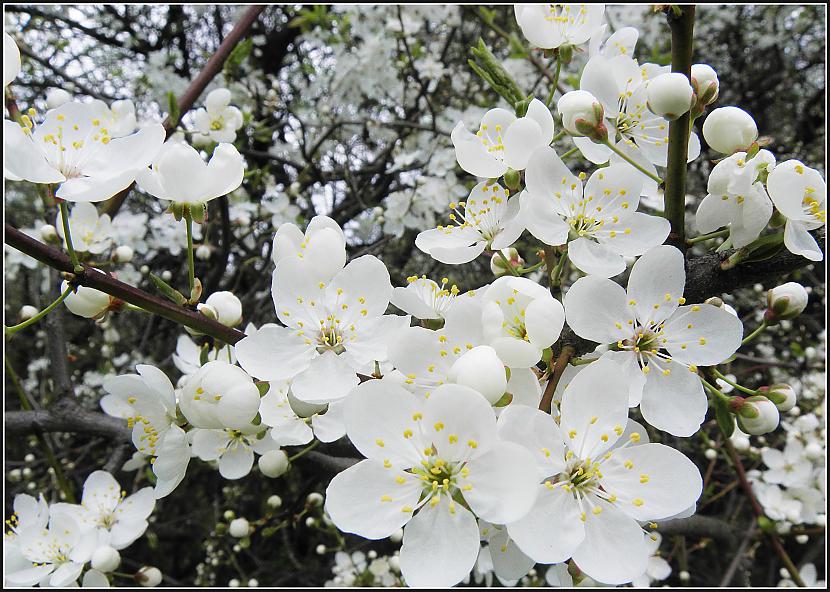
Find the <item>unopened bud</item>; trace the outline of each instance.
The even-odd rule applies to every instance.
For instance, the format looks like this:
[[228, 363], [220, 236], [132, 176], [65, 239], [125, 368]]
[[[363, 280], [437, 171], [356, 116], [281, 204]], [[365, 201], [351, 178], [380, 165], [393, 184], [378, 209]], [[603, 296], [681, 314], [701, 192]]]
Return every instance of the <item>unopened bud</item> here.
[[43, 240], [48, 243], [57, 244], [61, 242], [61, 239], [58, 234], [56, 229], [54, 225], [48, 224], [44, 224], [40, 229], [40, 233]]
[[787, 384], [781, 383], [758, 389], [762, 394], [775, 404], [779, 411], [784, 412], [790, 411], [795, 405], [797, 401], [797, 395], [793, 387]]
[[115, 251], [113, 256], [113, 260], [117, 263], [126, 263], [132, 260], [134, 256], [134, 251], [131, 246], [126, 245], [122, 245], [117, 247]]
[[706, 118], [703, 125], [703, 135], [708, 145], [713, 149], [724, 154], [730, 155], [737, 151], [746, 150], [754, 143], [758, 136], [757, 126], [754, 120], [746, 111], [734, 106], [728, 106], [713, 110]]
[[270, 478], [275, 478], [284, 474], [288, 469], [289, 465], [289, 461], [285, 452], [281, 450], [272, 450], [267, 452], [259, 458], [258, 464], [259, 468], [263, 475]]
[[505, 184], [510, 191], [514, 193], [518, 192], [521, 186], [521, 176], [520, 172], [511, 168], [504, 174], [504, 178]]
[[228, 531], [231, 536], [235, 538], [242, 538], [246, 536], [250, 533], [250, 526], [248, 521], [244, 518], [238, 518], [231, 521], [229, 527]]
[[308, 505], [313, 506], [319, 506], [323, 504], [324, 499], [323, 495], [317, 492], [312, 492], [307, 496], [306, 501]]
[[214, 319], [226, 326], [232, 327], [240, 323], [242, 319], [242, 305], [240, 300], [232, 293], [228, 291], [221, 291], [212, 294], [208, 297], [204, 306], [209, 307], [213, 309]]
[[803, 312], [807, 305], [809, 296], [805, 288], [801, 285], [795, 282], [789, 282], [769, 290], [767, 294], [767, 310], [765, 313], [765, 318], [769, 324], [775, 324], [782, 320], [788, 320], [797, 317]]
[[[75, 291], [69, 294], [64, 301], [67, 308], [74, 314], [86, 318], [93, 318], [97, 319], [102, 318], [110, 307], [113, 301], [109, 295], [105, 293], [95, 289], [83, 286], [78, 286]], [[65, 291], [69, 284], [64, 280], [60, 290]]]
[[[600, 128], [604, 128], [603, 122], [604, 110], [601, 103], [590, 92], [578, 90], [566, 93], [560, 98], [557, 104], [557, 110], [562, 119], [563, 126], [568, 133], [575, 136], [586, 136], [593, 139], [602, 135]], [[604, 135], [607, 139], [607, 128]]]
[[162, 580], [162, 573], [158, 568], [151, 566], [144, 566], [134, 575], [134, 579], [141, 585], [145, 587], [154, 587], [159, 585]]
[[121, 558], [119, 552], [109, 545], [105, 545], [95, 550], [91, 558], [91, 564], [92, 568], [104, 573], [112, 572], [118, 568], [121, 562]]
[[647, 83], [647, 105], [652, 112], [670, 121], [677, 119], [684, 114], [692, 107], [694, 91], [685, 74], [675, 72], [658, 75]]
[[46, 93], [46, 101], [48, 109], [54, 109], [72, 100], [72, 95], [65, 90], [58, 88], [49, 88]]
[[282, 499], [276, 494], [269, 497], [266, 502], [268, 506], [274, 509], [281, 507], [282, 503]]
[[457, 359], [450, 369], [448, 376], [449, 380], [458, 384], [472, 388], [481, 394], [491, 404], [496, 403], [504, 395], [507, 385], [507, 381], [503, 363], [498, 356], [493, 348], [489, 346], [483, 345], [472, 348]]
[[705, 303], [720, 308], [722, 308], [724, 304], [723, 300], [720, 298], [715, 296], [709, 298], [705, 300]]
[[775, 404], [764, 396], [752, 396], [744, 400], [744, 404], [740, 409], [737, 416], [738, 426], [746, 433], [752, 435], [760, 435], [768, 433], [776, 429], [779, 422], [779, 412]]
[[698, 108], [702, 114], [704, 107], [715, 102], [719, 93], [719, 82], [717, 74], [713, 68], [706, 64], [693, 64], [691, 70], [691, 82], [694, 89]]
[[[500, 277], [510, 272], [507, 264], [502, 257], [498, 253], [494, 253], [491, 259], [490, 266], [491, 270], [495, 277]], [[523, 265], [524, 261], [521, 257], [516, 249], [511, 247], [511, 248], [501, 250], [501, 254], [506, 258], [513, 267], [518, 267]]]
[[21, 322], [27, 321], [35, 316], [39, 313], [39, 310], [35, 307], [31, 305], [25, 305], [21, 307], [19, 314], [19, 318]]

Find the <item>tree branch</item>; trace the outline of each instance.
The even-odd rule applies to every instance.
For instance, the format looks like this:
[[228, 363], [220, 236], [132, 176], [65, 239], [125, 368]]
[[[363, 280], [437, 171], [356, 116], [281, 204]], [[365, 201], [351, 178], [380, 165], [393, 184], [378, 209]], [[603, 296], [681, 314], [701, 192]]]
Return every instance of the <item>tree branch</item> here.
[[[176, 305], [168, 301], [122, 282], [89, 266], [84, 266], [84, 271], [75, 275], [74, 283], [99, 290], [126, 302], [232, 345], [244, 337], [244, 333], [216, 322], [193, 310]], [[40, 242], [28, 236], [7, 223], [5, 227], [5, 242], [16, 249], [59, 271], [73, 273], [73, 267], [68, 257], [62, 252], [55, 248]]]

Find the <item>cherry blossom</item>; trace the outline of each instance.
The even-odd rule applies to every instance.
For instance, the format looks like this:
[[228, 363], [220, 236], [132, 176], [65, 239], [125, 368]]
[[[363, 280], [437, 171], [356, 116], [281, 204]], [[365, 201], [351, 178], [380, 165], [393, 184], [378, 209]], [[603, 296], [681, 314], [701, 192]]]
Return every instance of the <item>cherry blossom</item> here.
[[826, 224], [826, 182], [817, 170], [807, 167], [797, 160], [789, 160], [777, 166], [770, 174], [767, 180], [767, 187], [770, 196], [778, 211], [787, 218], [784, 235], [784, 243], [788, 250], [813, 261], [823, 261], [823, 255], [816, 241], [808, 232]]
[[514, 4], [516, 19], [525, 37], [536, 47], [551, 49], [566, 45], [579, 45], [588, 41], [601, 26], [604, 14], [604, 4]]

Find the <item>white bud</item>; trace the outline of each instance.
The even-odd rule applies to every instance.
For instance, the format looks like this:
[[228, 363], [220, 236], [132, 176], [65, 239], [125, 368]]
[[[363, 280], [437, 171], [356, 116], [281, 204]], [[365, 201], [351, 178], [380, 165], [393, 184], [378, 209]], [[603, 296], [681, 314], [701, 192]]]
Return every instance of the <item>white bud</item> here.
[[[568, 133], [575, 136], [586, 136], [584, 126], [597, 127], [602, 124], [604, 111], [600, 102], [589, 91], [575, 90], [564, 94], [557, 103], [557, 110], [562, 119], [563, 126]], [[577, 123], [582, 120], [582, 124]]]
[[56, 227], [50, 224], [45, 224], [40, 227], [40, 233], [43, 240], [48, 243], [59, 243], [61, 240], [57, 232]]
[[142, 586], [149, 587], [154, 587], [159, 585], [162, 580], [162, 573], [158, 568], [151, 566], [144, 566], [136, 573], [135, 578]]
[[713, 460], [717, 458], [717, 451], [711, 448], [707, 448], [704, 454], [705, 458], [709, 460]]
[[233, 544], [232, 550], [234, 553], [238, 553], [240, 552], [242, 548], [239, 544], [235, 544], [234, 546]]
[[279, 508], [282, 504], [282, 500], [280, 496], [276, 495], [271, 495], [266, 502], [268, 506], [274, 509]]
[[384, 212], [383, 208], [378, 206], [378, 207], [373, 208], [372, 212], [374, 217], [377, 218], [382, 216]]
[[196, 258], [202, 261], [210, 260], [212, 250], [209, 246], [202, 244], [197, 247], [194, 254]]
[[706, 64], [693, 64], [691, 70], [691, 75], [692, 83], [695, 88], [698, 95], [698, 100], [703, 100], [703, 104], [706, 105], [713, 103], [717, 98], [719, 91], [719, 82], [716, 71], [710, 66]]
[[312, 517], [308, 517], [305, 521], [305, 525], [310, 528], [316, 526], [317, 522], [316, 518]]
[[507, 384], [506, 375], [503, 363], [492, 347], [484, 345], [472, 348], [457, 359], [450, 369], [448, 376], [450, 381], [469, 387], [479, 392], [492, 404], [496, 403], [504, 395]]
[[240, 517], [235, 519], [230, 522], [229, 526], [228, 531], [230, 535], [236, 538], [242, 538], [248, 536], [250, 530], [250, 526], [248, 521], [244, 518]]
[[687, 112], [692, 106], [694, 91], [689, 81], [683, 73], [666, 73], [657, 76], [648, 82], [647, 89], [647, 100], [648, 108], [654, 113], [668, 120], [675, 120]]
[[121, 245], [116, 248], [113, 258], [116, 263], [126, 263], [132, 260], [134, 256], [134, 251], [131, 246], [125, 245]]
[[46, 101], [48, 109], [54, 109], [72, 100], [72, 95], [65, 90], [60, 88], [49, 88], [46, 93]]
[[[70, 293], [64, 301], [67, 308], [74, 314], [86, 318], [96, 318], [101, 316], [107, 311], [111, 303], [110, 295], [95, 289], [83, 286], [79, 286], [75, 292]], [[65, 291], [69, 284], [65, 280], [61, 286], [61, 292]]]
[[289, 188], [290, 192], [294, 195], [296, 195], [300, 192], [301, 188], [301, 184], [300, 183], [295, 181], [290, 184]]
[[172, 278], [172, 273], [168, 270], [164, 270], [161, 275], [162, 280], [166, 281], [164, 282], [168, 282], [173, 279]]
[[751, 146], [758, 136], [758, 132], [756, 124], [752, 117], [745, 111], [737, 107], [729, 106], [713, 110], [706, 118], [703, 125], [703, 134], [708, 146], [721, 153], [730, 155], [737, 151], [746, 149]]
[[235, 517], [235, 513], [234, 511], [229, 509], [230, 510], [226, 510], [223, 514], [224, 519], [227, 520], [231, 520]]
[[258, 587], [259, 583], [257, 579], [252, 578], [248, 580], [248, 587]]
[[312, 492], [307, 496], [306, 501], [308, 505], [313, 506], [319, 506], [323, 504], [324, 499], [323, 495], [317, 492]]
[[787, 282], [768, 291], [767, 296], [767, 301], [768, 309], [767, 313], [768, 319], [773, 321], [786, 320], [794, 318], [801, 314], [807, 306], [809, 295], [803, 286], [795, 282]]
[[29, 453], [24, 456], [24, 462], [30, 463], [34, 461], [36, 457], [35, 456], [34, 454], [30, 453]]
[[288, 470], [289, 464], [288, 458], [285, 452], [281, 450], [272, 450], [267, 452], [259, 458], [258, 464], [259, 468], [263, 475], [270, 478], [275, 478], [281, 476]]
[[800, 544], [806, 544], [809, 540], [809, 536], [805, 534], [800, 534], [802, 535], [797, 535], [795, 538], [796, 542]]
[[374, 559], [377, 558], [377, 552], [374, 550], [369, 550], [367, 553], [367, 557], [370, 559]]
[[781, 383], [783, 384], [775, 384], [770, 386], [768, 391], [764, 393], [776, 406], [780, 412], [785, 412], [790, 411], [795, 405], [797, 401], [797, 394], [791, 385]]
[[37, 315], [40, 311], [35, 307], [31, 305], [25, 305], [21, 307], [19, 314], [20, 321], [22, 322], [30, 319]]
[[810, 442], [805, 448], [805, 456], [810, 460], [817, 460], [822, 457], [823, 452], [823, 448], [819, 443], [815, 442]]
[[318, 555], [324, 555], [326, 552], [326, 546], [322, 544], [320, 544], [316, 546], [315, 551]]
[[220, 291], [212, 294], [206, 299], [206, 304], [214, 309], [217, 315], [217, 319], [221, 324], [232, 327], [240, 323], [242, 319], [242, 305], [240, 300], [232, 293], [228, 291]]
[[400, 561], [398, 555], [394, 555], [389, 557], [388, 561], [390, 568], [396, 572], [400, 573]]
[[690, 574], [689, 572], [684, 570], [685, 571], [679, 571], [678, 576], [681, 581], [689, 581], [690, 579]]
[[233, 578], [228, 582], [228, 586], [232, 588], [240, 587], [241, 583], [239, 579]]
[[32, 475], [32, 469], [28, 467], [24, 467], [22, 471], [22, 476], [25, 478], [30, 478]]
[[390, 541], [394, 543], [399, 543], [402, 541], [403, 535], [403, 529], [398, 529], [398, 530], [392, 533], [389, 537]]
[[[775, 404], [765, 397], [761, 396], [752, 396], [747, 398], [744, 407], [750, 407], [750, 409], [741, 408], [737, 417], [739, 427], [745, 432], [751, 435], [761, 435], [771, 432], [777, 428], [779, 421], [779, 412]], [[748, 415], [755, 413], [755, 417], [748, 417]]]
[[149, 266], [145, 265], [142, 265], [139, 270], [142, 275], [148, 275], [150, 271], [150, 270]]
[[818, 514], [820, 515], [816, 516], [815, 522], [817, 526], [824, 527], [826, 526], [826, 515], [824, 514]]
[[107, 546], [102, 546], [95, 550], [91, 558], [91, 565], [93, 569], [106, 573], [116, 570], [120, 566], [121, 558], [119, 552], [110, 546], [106, 545]]

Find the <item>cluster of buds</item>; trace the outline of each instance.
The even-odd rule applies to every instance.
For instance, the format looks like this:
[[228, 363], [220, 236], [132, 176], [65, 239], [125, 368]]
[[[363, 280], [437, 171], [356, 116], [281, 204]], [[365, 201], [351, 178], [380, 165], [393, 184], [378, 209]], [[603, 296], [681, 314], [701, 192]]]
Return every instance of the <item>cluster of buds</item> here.
[[571, 135], [579, 137], [587, 137], [596, 143], [605, 143], [608, 139], [608, 131], [604, 121], [604, 108], [597, 98], [589, 92], [581, 90], [576, 90], [564, 94], [557, 103], [557, 109], [562, 118], [563, 127]]
[[792, 319], [800, 315], [806, 308], [808, 301], [808, 294], [805, 288], [799, 284], [794, 282], [789, 282], [769, 290], [767, 294], [767, 309], [764, 314], [764, 319], [768, 325], [774, 325], [783, 320], [787, 320]]
[[[495, 277], [500, 277], [509, 273], [508, 267], [504, 260], [498, 253], [494, 253], [491, 258], [490, 265], [491, 270]], [[518, 250], [512, 247], [501, 250], [501, 253], [508, 262], [515, 268], [523, 266], [525, 262], [523, 258], [519, 254]]]

